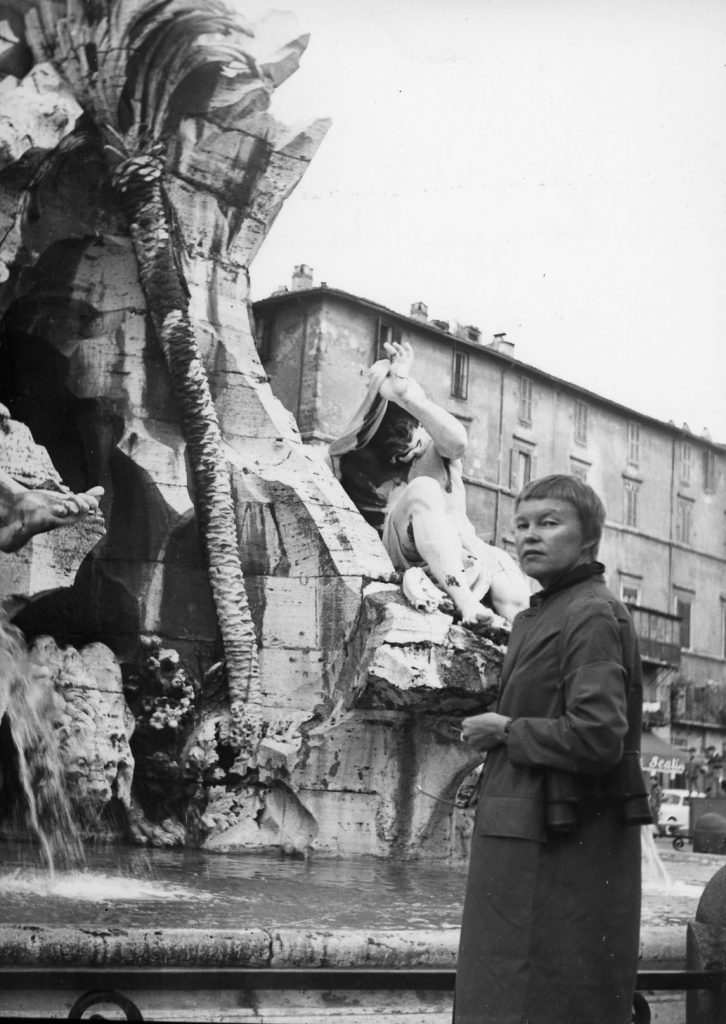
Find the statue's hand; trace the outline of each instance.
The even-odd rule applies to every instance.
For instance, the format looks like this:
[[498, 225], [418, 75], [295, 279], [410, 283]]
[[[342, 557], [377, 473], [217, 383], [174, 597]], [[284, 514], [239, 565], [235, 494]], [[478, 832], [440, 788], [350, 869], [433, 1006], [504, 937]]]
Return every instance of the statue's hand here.
[[420, 567], [411, 567], [404, 572], [401, 585], [403, 593], [410, 604], [417, 609], [429, 613], [438, 609], [440, 604], [446, 595], [440, 590], [434, 584]]
[[400, 375], [404, 377], [408, 377], [411, 371], [413, 360], [413, 349], [410, 343], [406, 341], [402, 342], [397, 342], [385, 342], [383, 346], [388, 355], [391, 366], [391, 373], [394, 375]]
[[380, 388], [380, 394], [385, 398], [399, 403], [405, 401], [406, 397], [411, 394], [411, 387], [421, 388], [409, 377], [413, 361], [413, 349], [409, 342], [385, 342], [384, 346], [389, 358], [390, 367], [388, 373]]

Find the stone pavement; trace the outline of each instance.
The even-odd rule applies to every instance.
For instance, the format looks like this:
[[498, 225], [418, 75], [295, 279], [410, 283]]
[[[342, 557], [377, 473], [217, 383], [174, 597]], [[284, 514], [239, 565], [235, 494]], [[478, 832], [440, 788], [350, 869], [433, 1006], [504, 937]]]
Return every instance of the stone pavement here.
[[694, 918], [700, 896], [708, 880], [722, 867], [726, 866], [726, 857], [713, 854], [695, 854], [690, 844], [679, 851], [674, 850], [671, 839], [660, 838], [655, 841], [658, 852], [671, 884], [666, 887], [644, 883], [641, 936], [643, 945], [642, 953], [644, 961], [663, 967], [682, 967], [685, 963], [686, 926], [689, 920]]

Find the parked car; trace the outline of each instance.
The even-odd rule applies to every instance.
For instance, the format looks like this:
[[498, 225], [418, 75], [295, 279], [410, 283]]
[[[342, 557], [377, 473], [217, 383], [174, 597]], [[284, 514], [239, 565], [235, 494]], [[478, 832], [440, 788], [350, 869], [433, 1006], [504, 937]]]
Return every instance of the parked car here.
[[690, 803], [692, 798], [704, 798], [704, 794], [695, 792], [689, 793], [689, 790], [666, 789], [663, 791], [658, 820], [658, 826], [659, 834], [673, 836], [682, 831], [688, 832], [690, 825]]

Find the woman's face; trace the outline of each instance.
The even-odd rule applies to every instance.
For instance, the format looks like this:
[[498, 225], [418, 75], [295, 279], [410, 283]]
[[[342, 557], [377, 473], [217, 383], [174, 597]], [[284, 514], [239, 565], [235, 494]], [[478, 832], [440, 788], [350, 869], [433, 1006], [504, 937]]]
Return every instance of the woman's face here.
[[592, 540], [585, 540], [578, 513], [570, 502], [547, 498], [520, 501], [515, 514], [515, 537], [517, 552], [522, 569], [526, 574], [547, 586], [556, 578], [578, 565], [592, 560]]

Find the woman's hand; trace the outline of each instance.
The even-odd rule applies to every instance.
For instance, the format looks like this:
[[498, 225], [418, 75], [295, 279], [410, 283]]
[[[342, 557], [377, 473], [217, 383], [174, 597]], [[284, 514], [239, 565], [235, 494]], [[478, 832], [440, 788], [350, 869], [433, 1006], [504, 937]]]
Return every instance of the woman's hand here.
[[462, 740], [480, 751], [488, 751], [506, 742], [505, 728], [511, 720], [510, 718], [495, 712], [489, 712], [465, 718], [462, 723], [461, 734]]

